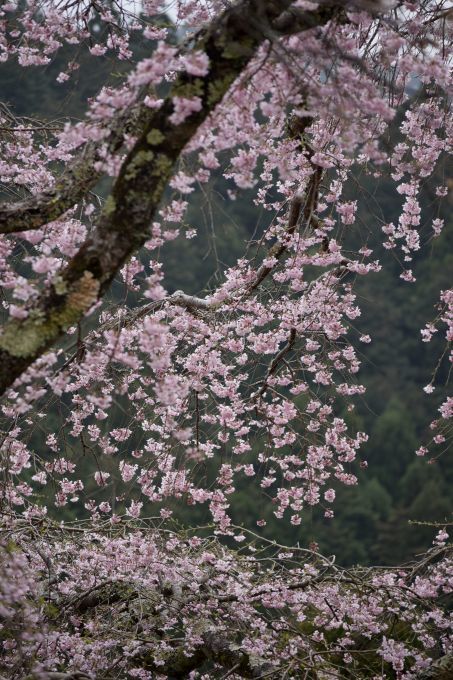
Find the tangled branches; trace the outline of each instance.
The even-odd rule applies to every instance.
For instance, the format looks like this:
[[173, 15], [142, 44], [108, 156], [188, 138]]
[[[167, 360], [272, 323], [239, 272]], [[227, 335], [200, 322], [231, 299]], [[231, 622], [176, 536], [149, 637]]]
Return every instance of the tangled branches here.
[[149, 521], [125, 525], [72, 525], [67, 528], [43, 522], [34, 526], [21, 523], [4, 532], [1, 555], [3, 671], [10, 678], [78, 679], [136, 678], [281, 678], [420, 677], [437, 663], [447, 663], [452, 633], [447, 611], [451, 582], [452, 546], [445, 543], [445, 534], [440, 535], [433, 548], [417, 562], [394, 570], [374, 568], [342, 568], [314, 551], [286, 547], [260, 539], [249, 532], [249, 539], [240, 549], [232, 550], [210, 535], [202, 538], [153, 527]]

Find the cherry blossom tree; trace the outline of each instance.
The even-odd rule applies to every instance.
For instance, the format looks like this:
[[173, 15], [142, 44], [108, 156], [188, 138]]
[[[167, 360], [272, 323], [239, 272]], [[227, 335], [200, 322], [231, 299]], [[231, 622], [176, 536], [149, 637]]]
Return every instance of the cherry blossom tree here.
[[[319, 505], [332, 518], [336, 483], [355, 484], [365, 433], [352, 431], [339, 413], [354, 409], [354, 396], [362, 394], [357, 348], [371, 339], [353, 330], [360, 312], [354, 289], [355, 278], [379, 272], [381, 265], [365, 241], [351, 251], [349, 234], [359, 235], [356, 200], [347, 199], [346, 188], [360, 173], [374, 179], [390, 174], [403, 201], [398, 223], [377, 224], [386, 248], [394, 251], [408, 286], [414, 279], [411, 260], [427, 239], [421, 228], [420, 188], [451, 148], [451, 8], [444, 0], [403, 1], [209, 0], [175, 2], [177, 39], [162, 20], [163, 2], [30, 1], [1, 5], [0, 59], [15, 60], [25, 68], [45, 67], [65, 43], [129, 63], [128, 73], [117, 87], [105, 86], [87, 106], [85, 119], [55, 127], [20, 117], [2, 106], [0, 238], [3, 321], [0, 337], [0, 383], [2, 396], [1, 495], [1, 673], [8, 678], [235, 678], [450, 677], [452, 640], [447, 608], [453, 573], [448, 534], [442, 529], [420, 562], [394, 570], [342, 569], [312, 548], [285, 548], [231, 522], [236, 484], [250, 477], [270, 500], [279, 519], [299, 525], [305, 508]], [[268, 228], [245, 246], [243, 256], [200, 296], [165, 290], [165, 243], [193, 236], [183, 220], [193, 195], [217, 174], [230, 181], [230, 201], [247, 189], [256, 207], [269, 214]], [[452, 339], [453, 291], [439, 291], [439, 315], [420, 331], [425, 343], [438, 331], [446, 334], [446, 355]], [[210, 530], [176, 530], [170, 519], [175, 504], [207, 507], [211, 518]], [[446, 399], [432, 425], [433, 440], [421, 442], [417, 454], [428, 455], [451, 438], [452, 399]], [[139, 305], [110, 304], [108, 291], [114, 279], [140, 299]], [[149, 46], [149, 56], [134, 62], [130, 39], [137, 32]], [[66, 83], [79, 66], [72, 60], [57, 78]], [[110, 415], [121, 410], [122, 427], [109, 427]], [[444, 224], [435, 218], [429, 238], [436, 238]], [[101, 181], [110, 188], [105, 200], [95, 193]], [[438, 184], [435, 199], [442, 202], [449, 187]], [[62, 512], [72, 513], [70, 522], [60, 523]]]

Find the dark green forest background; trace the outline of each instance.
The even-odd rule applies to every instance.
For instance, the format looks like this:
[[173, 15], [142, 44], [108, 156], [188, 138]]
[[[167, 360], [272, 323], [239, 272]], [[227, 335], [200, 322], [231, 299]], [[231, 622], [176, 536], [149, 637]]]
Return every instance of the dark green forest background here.
[[[356, 288], [363, 312], [356, 322], [357, 330], [372, 335], [372, 344], [361, 346], [362, 367], [359, 379], [367, 386], [367, 393], [358, 402], [352, 425], [371, 434], [362, 456], [369, 461], [368, 469], [359, 471], [360, 484], [354, 488], [338, 487], [334, 519], [327, 521], [315, 509], [297, 529], [275, 519], [272, 506], [256, 487], [245, 487], [236, 495], [234, 522], [255, 528], [256, 516], [265, 517], [268, 523], [262, 534], [282, 542], [306, 544], [315, 540], [323, 551], [337, 554], [337, 561], [343, 564], [400, 563], [427, 548], [435, 532], [430, 523], [452, 522], [453, 455], [447, 451], [432, 463], [414, 456], [419, 440], [429, 437], [429, 425], [442, 398], [448, 370], [447, 361], [439, 369], [435, 394], [428, 397], [421, 389], [430, 381], [433, 369], [444, 347], [440, 337], [428, 346], [421, 341], [420, 328], [435, 316], [439, 291], [450, 286], [453, 266], [451, 199], [435, 200], [431, 180], [423, 188], [423, 248], [416, 255], [413, 270], [418, 282], [410, 284], [400, 281], [401, 266], [394, 251], [385, 251], [379, 244], [382, 223], [397, 220], [402, 201], [390, 179], [373, 180], [358, 176], [348, 187], [349, 196], [359, 200], [359, 234], [352, 238], [350, 248], [364, 238], [384, 265], [382, 272], [358, 279]], [[178, 239], [162, 248], [161, 258], [165, 263], [167, 289], [171, 292], [180, 288], [189, 293], [199, 293], [218, 278], [223, 267], [234, 263], [244, 253], [244, 244], [264, 227], [269, 218], [254, 207], [247, 191], [238, 192], [237, 201], [228, 200], [228, 183], [219, 176], [191, 197], [191, 205], [186, 222], [198, 228], [198, 236], [192, 240]], [[34, 117], [58, 124], [70, 116], [74, 121], [83, 117], [86, 100], [95, 95], [103, 84], [117, 82], [132, 65], [126, 62], [119, 63], [109, 56], [93, 58], [74, 47], [65, 46], [47, 67], [21, 68], [13, 61], [0, 65], [0, 101], [7, 103], [16, 115]], [[81, 64], [66, 84], [57, 84], [56, 78], [74, 58]], [[440, 238], [432, 239], [431, 221], [433, 217], [444, 217], [446, 226]], [[144, 55], [149, 48], [137, 40], [134, 45], [135, 57]], [[444, 177], [449, 171], [444, 158], [436, 171]], [[118, 288], [113, 295], [119, 297], [125, 292]], [[106, 189], [106, 185], [96, 188], [101, 195]]]

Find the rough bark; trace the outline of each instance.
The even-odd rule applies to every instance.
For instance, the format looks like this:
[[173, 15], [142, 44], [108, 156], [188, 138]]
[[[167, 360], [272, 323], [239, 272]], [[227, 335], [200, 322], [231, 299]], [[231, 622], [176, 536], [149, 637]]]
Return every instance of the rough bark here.
[[[58, 178], [53, 186], [40, 193], [16, 202], [0, 203], [0, 234], [9, 234], [34, 230], [38, 229], [49, 223], [58, 219], [88, 194], [102, 177], [103, 173], [94, 169], [96, 161], [101, 160], [99, 153], [100, 144], [96, 142], [89, 142], [84, 145], [74, 159]], [[150, 120], [155, 113], [141, 103], [137, 103], [115, 119], [112, 125], [109, 135], [101, 143], [107, 145], [109, 153], [115, 154], [123, 147], [125, 133], [133, 134]]]

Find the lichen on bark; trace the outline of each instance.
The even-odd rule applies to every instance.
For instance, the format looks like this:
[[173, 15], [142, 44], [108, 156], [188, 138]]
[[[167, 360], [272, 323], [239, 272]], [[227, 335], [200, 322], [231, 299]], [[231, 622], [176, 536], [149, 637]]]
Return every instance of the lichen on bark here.
[[63, 303], [50, 309], [48, 313], [38, 308], [30, 310], [28, 317], [22, 320], [16, 319], [10, 319], [5, 326], [0, 337], [0, 348], [13, 357], [20, 358], [34, 357], [38, 351], [44, 349], [62, 332], [78, 321], [97, 299], [99, 290], [99, 283], [93, 276], [91, 272], [86, 271], [79, 281], [75, 283], [63, 298]]

